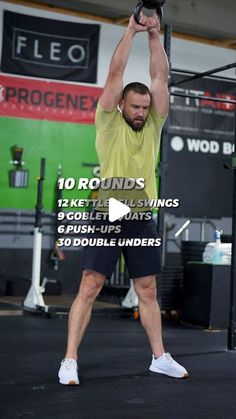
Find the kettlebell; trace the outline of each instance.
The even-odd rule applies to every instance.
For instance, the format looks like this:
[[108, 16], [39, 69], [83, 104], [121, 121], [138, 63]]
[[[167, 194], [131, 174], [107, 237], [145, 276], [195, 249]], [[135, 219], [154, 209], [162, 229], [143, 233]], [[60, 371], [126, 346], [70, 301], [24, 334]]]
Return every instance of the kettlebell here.
[[162, 7], [166, 0], [139, 0], [139, 1], [136, 6], [133, 15], [134, 13], [134, 18], [137, 23], [139, 23], [140, 15], [142, 8], [144, 7], [148, 9], [155, 9], [161, 23], [163, 16], [163, 9]]

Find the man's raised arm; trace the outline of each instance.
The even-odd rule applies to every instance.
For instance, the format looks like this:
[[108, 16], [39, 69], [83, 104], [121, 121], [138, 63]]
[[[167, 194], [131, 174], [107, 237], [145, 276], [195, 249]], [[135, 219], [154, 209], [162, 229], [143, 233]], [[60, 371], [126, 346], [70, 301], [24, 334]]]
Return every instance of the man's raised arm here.
[[119, 102], [123, 89], [123, 77], [124, 73], [128, 60], [130, 51], [132, 46], [132, 42], [134, 37], [137, 32], [147, 31], [147, 26], [144, 26], [147, 18], [145, 16], [141, 16], [140, 22], [141, 24], [136, 23], [133, 16], [130, 17], [129, 23], [121, 40], [116, 48], [111, 61], [108, 75], [104, 89], [99, 101], [104, 110], [109, 112], [118, 106]]
[[[159, 20], [157, 16], [154, 16], [150, 18], [154, 26], [148, 29], [149, 46], [150, 52], [150, 68], [151, 86], [152, 106], [156, 111], [159, 115], [163, 117], [167, 115], [169, 108], [168, 76], [169, 72], [169, 65], [167, 57], [163, 46], [160, 40], [160, 24]], [[149, 24], [150, 26], [150, 19]]]

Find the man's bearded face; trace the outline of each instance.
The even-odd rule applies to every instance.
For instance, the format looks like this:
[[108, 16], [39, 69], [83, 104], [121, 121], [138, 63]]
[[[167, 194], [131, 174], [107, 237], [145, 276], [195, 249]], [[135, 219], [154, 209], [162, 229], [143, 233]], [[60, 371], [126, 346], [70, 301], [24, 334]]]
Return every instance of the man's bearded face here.
[[120, 108], [122, 112], [123, 117], [130, 127], [135, 131], [141, 131], [144, 126], [147, 120], [148, 114], [150, 107], [151, 99], [149, 94], [141, 94], [133, 92], [134, 91], [129, 91], [125, 98], [120, 100]]

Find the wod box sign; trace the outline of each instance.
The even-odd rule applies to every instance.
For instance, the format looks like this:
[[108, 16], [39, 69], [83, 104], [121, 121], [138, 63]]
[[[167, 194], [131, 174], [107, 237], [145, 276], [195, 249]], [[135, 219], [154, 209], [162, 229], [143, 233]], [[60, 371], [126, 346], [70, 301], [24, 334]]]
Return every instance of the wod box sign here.
[[14, 76], [0, 75], [0, 116], [27, 118], [39, 120], [45, 120], [67, 122], [86, 124], [94, 124], [94, 120], [97, 103], [102, 90], [101, 88], [61, 82], [39, 80]]
[[16, 74], [52, 79], [58, 79], [81, 82], [96, 83], [97, 77], [97, 63], [99, 34], [100, 26], [95, 24], [74, 23], [43, 18], [5, 11], [4, 16], [3, 39], [1, 66], [2, 72]]
[[[183, 98], [172, 95], [170, 99], [170, 109], [168, 131], [168, 169], [166, 191], [166, 195], [180, 199], [180, 206], [172, 212], [176, 215], [190, 217], [205, 217], [212, 218], [231, 217], [232, 211], [232, 171], [224, 169], [225, 164], [231, 165], [232, 153], [234, 149], [235, 123], [235, 103], [215, 102], [198, 98], [203, 96], [235, 101], [235, 91], [236, 83], [217, 79], [204, 78], [193, 81], [171, 88], [171, 93], [177, 93], [193, 95], [193, 99], [188, 97]], [[181, 79], [188, 76], [178, 75], [175, 80]]]

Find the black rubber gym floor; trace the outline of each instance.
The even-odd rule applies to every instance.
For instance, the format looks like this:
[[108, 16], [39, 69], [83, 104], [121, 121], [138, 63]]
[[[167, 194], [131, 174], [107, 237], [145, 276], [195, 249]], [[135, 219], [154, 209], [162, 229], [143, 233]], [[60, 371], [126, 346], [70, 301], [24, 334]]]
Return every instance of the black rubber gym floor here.
[[1, 316], [0, 321], [1, 362], [0, 377], [0, 419], [34, 418], [45, 419], [158, 419], [231, 419], [236, 417], [235, 391], [236, 385], [236, 352], [226, 352], [227, 342], [227, 334], [225, 330], [212, 332], [180, 325], [165, 320], [163, 333], [166, 350], [189, 370], [190, 378], [183, 380], [175, 379], [165, 376], [148, 372], [151, 355], [146, 336], [139, 322], [128, 318], [103, 318], [93, 317], [90, 324], [80, 350], [80, 373], [81, 385], [74, 387], [61, 386], [58, 382], [57, 375], [59, 364], [64, 352], [66, 340], [67, 318], [46, 318], [27, 315], [28, 316]]

